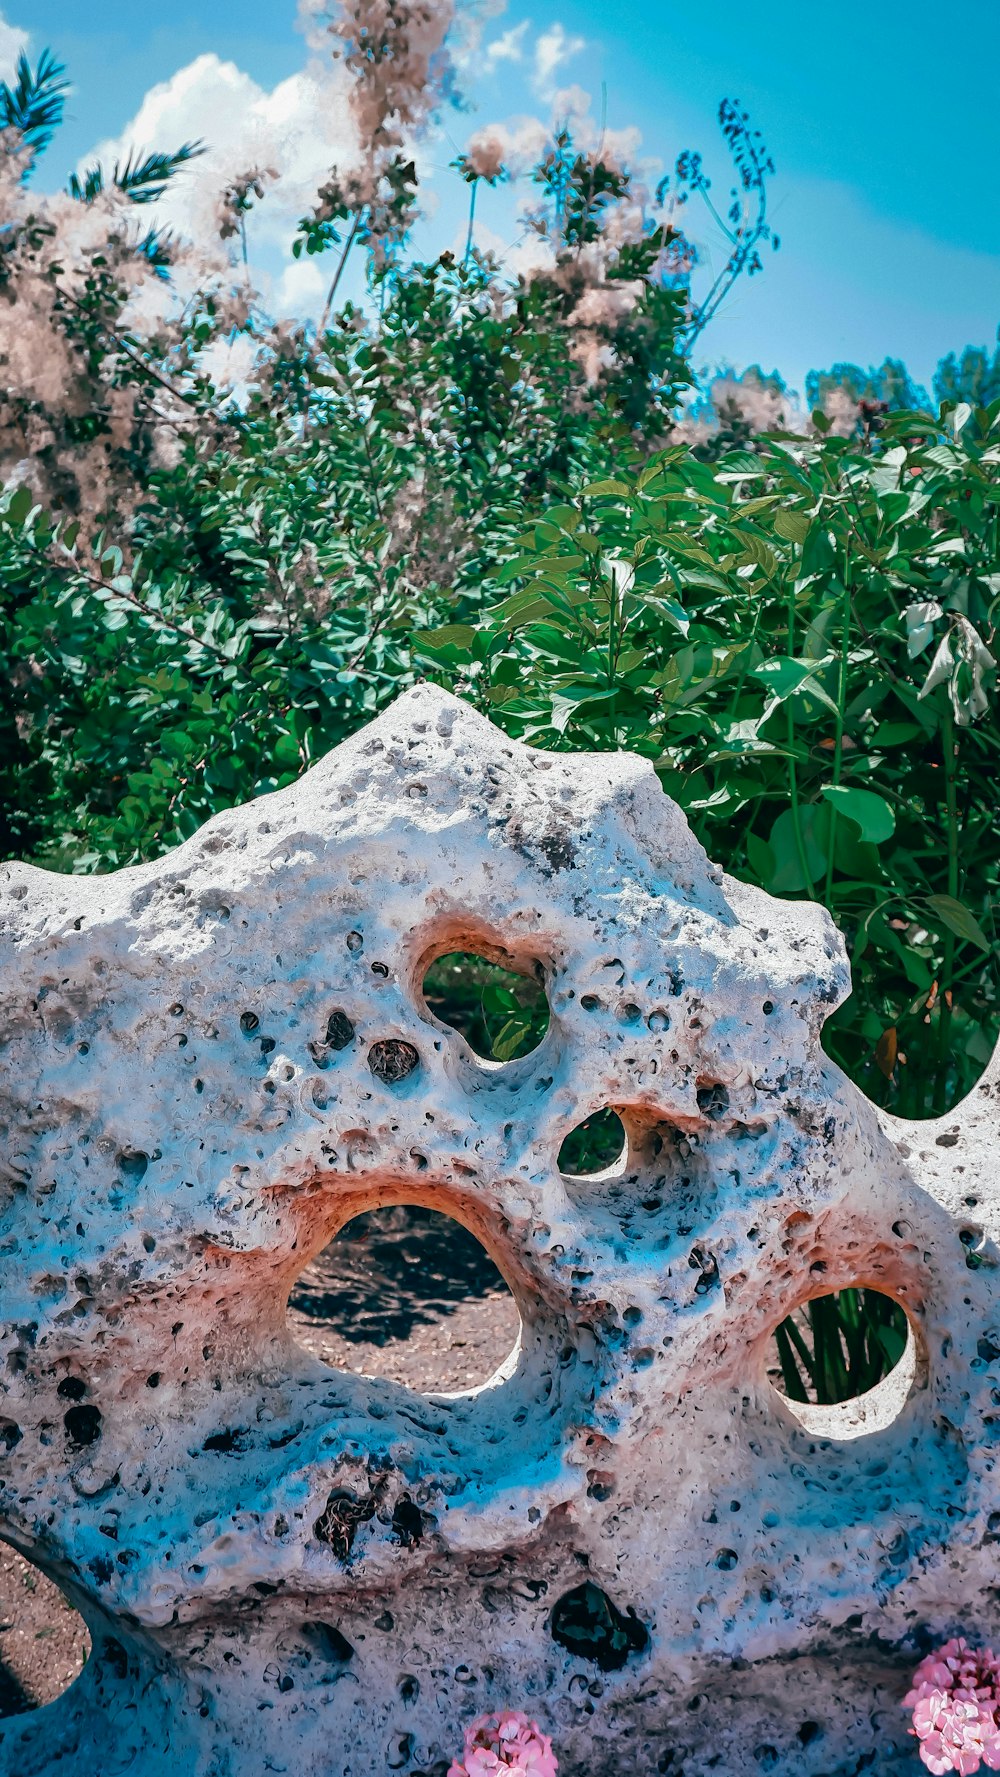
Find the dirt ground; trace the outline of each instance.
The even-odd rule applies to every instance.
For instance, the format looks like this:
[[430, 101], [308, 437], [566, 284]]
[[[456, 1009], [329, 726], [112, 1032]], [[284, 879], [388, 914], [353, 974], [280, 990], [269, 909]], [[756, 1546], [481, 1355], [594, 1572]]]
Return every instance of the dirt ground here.
[[391, 1379], [420, 1392], [457, 1392], [484, 1383], [514, 1347], [519, 1329], [518, 1312], [502, 1278], [476, 1239], [452, 1220], [421, 1209], [391, 1209], [356, 1218], [304, 1273], [290, 1301], [289, 1323], [299, 1342], [332, 1367]]
[[[516, 1308], [504, 1282], [476, 1240], [457, 1224], [423, 1209], [391, 1209], [356, 1218], [302, 1276], [290, 1303], [289, 1324], [300, 1343], [332, 1367], [391, 1379], [420, 1392], [456, 1392], [484, 1383], [513, 1348], [520, 1327]], [[0, 1719], [51, 1701], [69, 1686], [87, 1658], [90, 1642], [83, 1622], [55, 1586], [18, 1554], [0, 1544]]]

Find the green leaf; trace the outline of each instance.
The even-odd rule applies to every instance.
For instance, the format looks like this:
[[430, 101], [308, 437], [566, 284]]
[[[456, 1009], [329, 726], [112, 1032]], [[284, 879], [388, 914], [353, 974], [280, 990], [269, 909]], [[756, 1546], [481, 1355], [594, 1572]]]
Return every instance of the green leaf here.
[[531, 1034], [531, 1019], [526, 1014], [518, 1012], [507, 1021], [492, 1040], [493, 1059], [501, 1062], [505, 1062], [515, 1058], [525, 1041]]
[[927, 897], [925, 905], [940, 923], [961, 939], [971, 943], [984, 951], [989, 952], [992, 946], [975, 917], [960, 900], [945, 894], [937, 894]]
[[654, 592], [648, 594], [633, 588], [633, 596], [637, 596], [641, 602], [664, 617], [672, 628], [683, 637], [687, 637], [690, 627], [691, 619], [683, 606], [674, 600], [658, 595]]
[[840, 814], [855, 822], [860, 829], [862, 840], [878, 845], [891, 837], [895, 830], [895, 816], [893, 810], [883, 797], [874, 792], [856, 787], [825, 785], [820, 794]]
[[493, 576], [494, 583], [498, 585], [505, 585], [518, 578], [523, 578], [531, 574], [535, 574], [538, 570], [537, 551], [530, 554], [523, 554], [516, 557], [505, 565], [502, 569]]
[[457, 624], [448, 624], [432, 630], [418, 630], [414, 632], [414, 640], [420, 645], [433, 651], [452, 648], [464, 651], [470, 650], [474, 645], [477, 631], [469, 625]]
[[828, 825], [827, 809], [820, 805], [808, 805], [799, 809], [798, 816], [799, 837], [796, 833], [795, 817], [791, 808], [781, 811], [769, 834], [769, 847], [774, 859], [774, 870], [767, 887], [780, 894], [801, 892], [820, 879], [826, 870]]
[[746, 842], [747, 860], [750, 868], [759, 882], [765, 886], [769, 886], [773, 879], [776, 867], [774, 855], [769, 845], [755, 834], [749, 833]]
[[779, 561], [769, 544], [756, 535], [738, 530], [734, 534], [743, 547], [744, 552], [741, 565], [753, 564], [760, 567], [769, 578], [774, 578], [779, 572]]
[[807, 514], [782, 508], [773, 517], [773, 527], [776, 534], [786, 540], [800, 545], [804, 543], [810, 528], [810, 522]]
[[552, 728], [559, 733], [564, 733], [570, 721], [575, 716], [584, 716], [600, 708], [615, 696], [615, 691], [611, 690], [594, 693], [586, 690], [580, 692], [567, 694], [557, 691], [552, 693]]
[[629, 484], [621, 479], [609, 478], [590, 483], [581, 490], [584, 496], [616, 495], [628, 497], [633, 491]]
[[15, 489], [10, 498], [5, 509], [4, 516], [12, 526], [23, 527], [32, 509], [34, 502], [33, 495], [28, 487], [21, 485]]
[[889, 1368], [895, 1368], [901, 1359], [907, 1343], [906, 1334], [894, 1325], [880, 1325], [875, 1330], [875, 1337], [884, 1354]]
[[878, 725], [871, 744], [876, 748], [896, 746], [907, 744], [918, 737], [922, 731], [916, 723], [887, 721]]
[[830, 663], [829, 655], [818, 662], [778, 656], [764, 661], [752, 670], [751, 675], [763, 681], [776, 704], [782, 703], [795, 694], [803, 691], [837, 714], [837, 707], [826, 691], [816, 682], [815, 673]]
[[277, 765], [286, 770], [299, 768], [302, 762], [299, 746], [294, 737], [288, 734], [280, 734], [274, 745], [273, 756]]
[[540, 597], [534, 589], [525, 589], [504, 602], [494, 614], [504, 628], [513, 629], [537, 622], [548, 622], [557, 623], [562, 620], [551, 600], [545, 596]]

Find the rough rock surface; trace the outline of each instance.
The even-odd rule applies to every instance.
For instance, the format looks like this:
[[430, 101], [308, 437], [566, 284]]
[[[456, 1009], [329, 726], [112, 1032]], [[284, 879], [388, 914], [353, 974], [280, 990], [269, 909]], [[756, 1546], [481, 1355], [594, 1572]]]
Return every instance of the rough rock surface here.
[[[841, 944], [820, 909], [775, 902], [710, 865], [646, 763], [627, 756], [544, 756], [511, 742], [454, 698], [420, 687], [285, 791], [218, 817], [164, 860], [93, 880], [1, 867], [0, 1527], [81, 1609], [95, 1642], [86, 1670], [59, 1701], [0, 1729], [2, 1774], [375, 1777], [443, 1771], [470, 1715], [501, 1704], [528, 1708], [554, 1737], [564, 1775], [904, 1772], [914, 1760], [898, 1701], [925, 1630], [996, 1634], [1000, 1319], [993, 1283], [1000, 1210], [994, 1178], [998, 1068], [942, 1122], [902, 1125], [877, 1114], [823, 1056], [819, 1028], [849, 986]], [[288, 1291], [341, 1225], [362, 1210], [396, 1202], [446, 1209], [478, 1235], [511, 1286], [523, 1320], [520, 1348], [481, 1391], [436, 1398], [326, 1367], [296, 1344], [285, 1323]], [[859, 1282], [887, 1290], [905, 1306], [913, 1330], [908, 1360], [857, 1408], [792, 1409], [767, 1381], [767, 1342], [778, 1321], [809, 1296]], [[551, 1025], [534, 1054], [504, 1065], [481, 1061], [426, 1009], [420, 983], [431, 959], [461, 948], [546, 977]], [[605, 1104], [622, 1115], [628, 1151], [606, 1174], [566, 1178], [556, 1162], [566, 1132]]]

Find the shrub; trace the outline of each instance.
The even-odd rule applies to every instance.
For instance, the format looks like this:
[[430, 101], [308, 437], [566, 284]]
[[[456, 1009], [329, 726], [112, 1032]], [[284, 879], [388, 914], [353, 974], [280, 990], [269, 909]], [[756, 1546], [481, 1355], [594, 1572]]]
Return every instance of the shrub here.
[[815, 445], [782, 436], [705, 465], [680, 445], [550, 508], [520, 536], [501, 598], [492, 589], [457, 606], [447, 627], [416, 638], [432, 673], [470, 694], [512, 733], [543, 747], [628, 748], [648, 755], [713, 857], [773, 893], [824, 900], [848, 940], [855, 992], [826, 1028], [829, 1051], [875, 1100], [911, 1117], [941, 1112], [972, 1085], [990, 1056], [997, 1024], [996, 823], [994, 790], [999, 742], [993, 652], [1000, 469], [1000, 402], [985, 410], [957, 409], [944, 426], [919, 412], [891, 417], [874, 451], [831, 437]]

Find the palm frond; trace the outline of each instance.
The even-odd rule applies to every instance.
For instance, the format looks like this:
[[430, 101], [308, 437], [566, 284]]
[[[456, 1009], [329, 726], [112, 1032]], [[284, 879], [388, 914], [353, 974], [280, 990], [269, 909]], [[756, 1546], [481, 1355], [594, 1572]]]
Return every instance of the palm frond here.
[[66, 96], [69, 86], [63, 65], [47, 49], [42, 51], [34, 72], [23, 51], [19, 56], [14, 84], [0, 83], [0, 131], [12, 130], [35, 157], [45, 149], [62, 119]]
[[[152, 151], [140, 157], [132, 150], [124, 164], [116, 161], [111, 177], [111, 185], [124, 193], [137, 205], [152, 203], [162, 197], [171, 179], [182, 166], [206, 151], [200, 141], [185, 143], [173, 153]], [[69, 179], [69, 193], [81, 202], [90, 203], [106, 188], [105, 175], [99, 163], [85, 171], [82, 180], [74, 174]]]
[[75, 173], [70, 174], [68, 185], [69, 194], [79, 201], [89, 204], [104, 190], [103, 170], [99, 164], [86, 170], [82, 183]]

